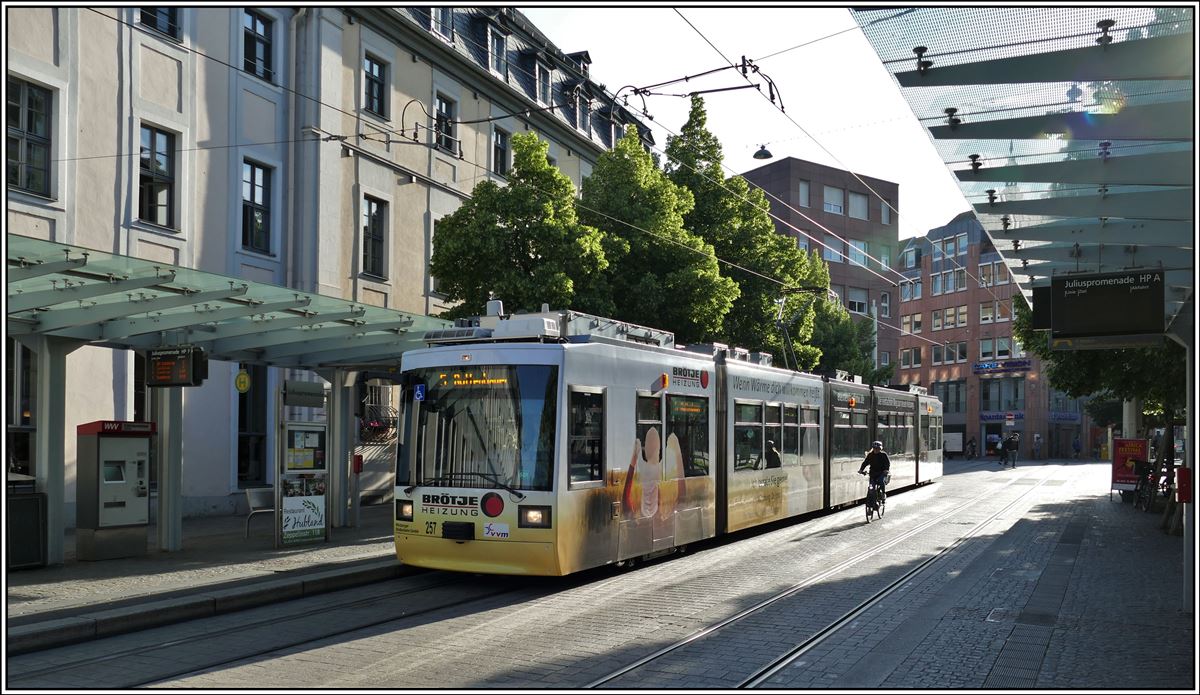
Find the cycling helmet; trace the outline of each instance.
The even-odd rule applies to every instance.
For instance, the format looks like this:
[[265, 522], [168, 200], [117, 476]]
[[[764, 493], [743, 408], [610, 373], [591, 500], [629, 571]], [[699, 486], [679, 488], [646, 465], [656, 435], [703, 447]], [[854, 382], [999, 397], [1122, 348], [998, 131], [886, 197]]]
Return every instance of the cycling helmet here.
[[872, 448], [878, 448], [882, 449], [883, 445], [882, 442], [877, 440], [877, 441], [872, 442]]

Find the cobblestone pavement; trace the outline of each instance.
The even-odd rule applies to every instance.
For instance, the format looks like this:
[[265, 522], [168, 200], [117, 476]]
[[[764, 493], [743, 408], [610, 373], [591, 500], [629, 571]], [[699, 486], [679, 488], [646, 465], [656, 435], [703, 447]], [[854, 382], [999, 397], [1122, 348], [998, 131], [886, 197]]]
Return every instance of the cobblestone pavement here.
[[[866, 525], [858, 508], [754, 533], [630, 571], [600, 570], [574, 579], [533, 581], [517, 591], [464, 606], [454, 605], [337, 635], [349, 614], [331, 613], [322, 618], [331, 636], [254, 657], [233, 639], [208, 645], [207, 663], [222, 663], [152, 685], [179, 688], [578, 688], [816, 576], [829, 575], [738, 623], [701, 639], [664, 659], [605, 685], [622, 688], [730, 688], [944, 547], [952, 549], [763, 685], [769, 688], [899, 689], [1194, 688], [1194, 616], [1182, 611], [1182, 540], [1157, 529], [1158, 516], [1108, 498], [1108, 465], [1056, 462], [1002, 470], [975, 462], [947, 462], [945, 478], [935, 485], [891, 496], [886, 519]], [[192, 566], [170, 567], [139, 578], [149, 590], [240, 575], [294, 571], [296, 564], [391, 554], [390, 530], [377, 539], [364, 527], [360, 541], [326, 546], [325, 554], [242, 556], [235, 569], [203, 566], [224, 551], [217, 540], [196, 551]], [[987, 497], [855, 565], [830, 574], [838, 565], [984, 493]], [[29, 592], [16, 604], [55, 603], [45, 580], [8, 588], [11, 611], [14, 590]], [[1016, 503], [960, 544], [955, 541], [1010, 502]], [[269, 614], [248, 611], [227, 621], [269, 619]], [[501, 580], [476, 575], [472, 588], [485, 589]], [[101, 585], [121, 583], [116, 575], [97, 577]], [[390, 529], [390, 508], [380, 519]], [[235, 541], [242, 543], [239, 517]]]

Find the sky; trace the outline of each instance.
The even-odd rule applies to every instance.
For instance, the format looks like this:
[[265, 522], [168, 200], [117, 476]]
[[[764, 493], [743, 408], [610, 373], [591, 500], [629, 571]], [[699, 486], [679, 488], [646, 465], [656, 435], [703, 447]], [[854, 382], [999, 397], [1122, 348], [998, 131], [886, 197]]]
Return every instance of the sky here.
[[[518, 7], [558, 48], [567, 53], [587, 50], [592, 60], [590, 76], [613, 93], [627, 85], [643, 87], [719, 68], [747, 57], [776, 84], [784, 113], [766, 98], [765, 79], [761, 94], [752, 88], [704, 94], [709, 128], [723, 145], [727, 175], [745, 172], [767, 163], [751, 157], [764, 143], [775, 161], [789, 156], [899, 183], [899, 237], [921, 236], [970, 208], [960, 189], [878, 57], [845, 8], [801, 6], [605, 7], [579, 5], [570, 7]], [[646, 107], [655, 122], [645, 121], [654, 129], [656, 150], [665, 149], [668, 135], [679, 132], [687, 119], [689, 100], [685, 97], [647, 96]], [[653, 90], [673, 94], [746, 85], [738, 70], [731, 69]], [[628, 104], [641, 114], [642, 101], [633, 97]]]

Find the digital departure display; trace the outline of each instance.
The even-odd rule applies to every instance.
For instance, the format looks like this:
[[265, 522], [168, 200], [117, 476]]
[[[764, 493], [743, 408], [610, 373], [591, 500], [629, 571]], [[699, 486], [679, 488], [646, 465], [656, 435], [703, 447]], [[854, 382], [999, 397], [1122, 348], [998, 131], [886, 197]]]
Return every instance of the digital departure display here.
[[207, 357], [202, 349], [194, 347], [180, 347], [148, 351], [148, 365], [146, 383], [148, 387], [190, 386], [200, 385], [207, 376]]
[[505, 386], [509, 383], [507, 376], [493, 373], [485, 369], [477, 370], [463, 370], [452, 372], [439, 372], [437, 385], [444, 388], [475, 387], [492, 387]]

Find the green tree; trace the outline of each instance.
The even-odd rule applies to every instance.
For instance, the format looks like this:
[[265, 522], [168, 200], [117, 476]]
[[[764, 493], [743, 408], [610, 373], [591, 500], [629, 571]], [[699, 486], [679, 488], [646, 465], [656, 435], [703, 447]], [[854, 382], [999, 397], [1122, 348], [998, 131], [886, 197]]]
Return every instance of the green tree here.
[[439, 221], [435, 228], [430, 269], [449, 300], [462, 302], [442, 315], [449, 318], [482, 314], [491, 292], [506, 302], [506, 309], [537, 309], [544, 302], [555, 308], [580, 308], [604, 315], [613, 311], [602, 273], [608, 266], [603, 247], [603, 233], [578, 221], [575, 205], [575, 188], [569, 178], [547, 162], [548, 145], [532, 133], [517, 133], [512, 138], [514, 164], [505, 187], [489, 181], [480, 182], [460, 208]]
[[[761, 189], [751, 187], [741, 176], [725, 177], [722, 148], [717, 138], [707, 129], [704, 99], [693, 95], [689, 117], [678, 136], [668, 137], [666, 177], [691, 192], [696, 205], [683, 218], [684, 227], [713, 246], [717, 256], [728, 263], [721, 271], [736, 282], [740, 293], [713, 338], [727, 344], [773, 353], [778, 364], [786, 352], [796, 354], [802, 368], [811, 370], [820, 354], [811, 345], [815, 298], [828, 290], [828, 273], [824, 263], [799, 249], [792, 238], [778, 233], [770, 216], [770, 207]], [[777, 325], [778, 299], [785, 298], [784, 312], [790, 345], [784, 345], [784, 334]], [[815, 292], [795, 294], [786, 292], [784, 288], [815, 288]]]
[[816, 314], [812, 340], [813, 345], [820, 350], [820, 358], [813, 372], [831, 376], [839, 369], [862, 376], [864, 383], [880, 384], [890, 380], [894, 371], [894, 364], [874, 368], [873, 352], [876, 344], [875, 328], [872, 321], [863, 319], [857, 320], [839, 303], [821, 301], [816, 304]]
[[694, 204], [691, 192], [669, 181], [642, 145], [632, 125], [611, 150], [600, 155], [591, 175], [583, 183], [578, 216], [583, 223], [604, 231], [605, 239], [603, 251], [610, 264], [604, 273], [615, 308], [614, 318], [673, 331], [680, 343], [709, 341], [719, 332], [723, 320], [739, 293], [736, 283], [720, 274], [712, 245], [685, 229], [683, 220]]

